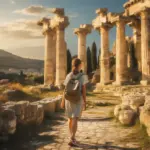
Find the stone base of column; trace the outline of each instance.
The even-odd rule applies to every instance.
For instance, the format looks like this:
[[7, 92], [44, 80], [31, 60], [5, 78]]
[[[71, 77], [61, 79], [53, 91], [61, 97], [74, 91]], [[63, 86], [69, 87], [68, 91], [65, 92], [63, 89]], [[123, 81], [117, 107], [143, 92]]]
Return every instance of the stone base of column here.
[[129, 85], [131, 83], [128, 81], [122, 81], [118, 82], [116, 81], [112, 83], [112, 85], [119, 86], [125, 85]]
[[150, 82], [150, 81], [146, 80], [142, 80], [140, 81], [141, 85], [145, 86], [149, 84]]
[[107, 83], [97, 83], [96, 86], [96, 90], [95, 88], [94, 92], [100, 92], [102, 87], [105, 86], [109, 85], [110, 83], [111, 82]]

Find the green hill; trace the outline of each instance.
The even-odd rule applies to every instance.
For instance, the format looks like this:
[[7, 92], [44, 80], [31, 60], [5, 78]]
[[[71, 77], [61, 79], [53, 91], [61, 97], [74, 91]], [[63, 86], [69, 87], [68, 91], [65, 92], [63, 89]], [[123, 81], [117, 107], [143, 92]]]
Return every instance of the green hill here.
[[37, 69], [39, 70], [43, 68], [44, 66], [44, 61], [42, 60], [31, 59], [20, 57], [16, 55], [10, 53], [3, 50], [0, 50], [0, 69], [7, 69], [11, 68], [20, 69]]

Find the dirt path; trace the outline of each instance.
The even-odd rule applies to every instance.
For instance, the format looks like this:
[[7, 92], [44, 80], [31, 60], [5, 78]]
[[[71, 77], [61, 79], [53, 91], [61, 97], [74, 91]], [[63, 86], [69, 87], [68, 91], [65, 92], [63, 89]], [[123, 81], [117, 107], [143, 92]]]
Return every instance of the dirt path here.
[[[46, 119], [41, 126], [36, 128], [32, 127], [24, 129], [24, 132], [18, 131], [15, 136], [12, 137], [10, 141], [6, 144], [1, 146], [0, 150], [72, 150], [81, 149], [85, 150], [89, 149], [98, 150], [142, 150], [140, 140], [142, 139], [142, 135], [137, 134], [139, 128], [138, 126], [130, 127], [124, 127], [119, 124], [112, 116], [112, 111], [114, 107], [113, 104], [116, 103], [114, 96], [112, 99], [112, 105], [108, 106], [111, 102], [106, 102], [108, 95], [103, 96], [103, 100], [102, 98], [99, 104], [107, 104], [107, 106], [96, 106], [90, 108], [83, 112], [83, 116], [78, 125], [77, 140], [80, 141], [80, 148], [72, 148], [68, 146], [68, 131], [67, 122], [65, 118], [63, 113], [59, 113], [54, 116], [50, 119]], [[90, 96], [88, 99], [93, 102], [95, 100], [100, 96]], [[143, 150], [149, 150], [148, 148]]]

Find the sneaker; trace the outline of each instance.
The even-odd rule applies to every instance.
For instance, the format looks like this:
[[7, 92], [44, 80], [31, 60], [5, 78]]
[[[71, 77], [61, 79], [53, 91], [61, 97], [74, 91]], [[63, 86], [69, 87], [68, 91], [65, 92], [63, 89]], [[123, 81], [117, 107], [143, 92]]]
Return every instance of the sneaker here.
[[79, 146], [76, 140], [74, 139], [72, 140], [67, 144], [70, 146], [74, 147], [78, 147]]

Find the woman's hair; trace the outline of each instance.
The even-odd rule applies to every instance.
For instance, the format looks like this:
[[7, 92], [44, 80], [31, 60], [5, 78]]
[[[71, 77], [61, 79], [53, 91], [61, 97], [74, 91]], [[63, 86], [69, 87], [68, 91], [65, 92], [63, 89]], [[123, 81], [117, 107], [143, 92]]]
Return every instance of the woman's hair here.
[[81, 63], [82, 63], [80, 59], [76, 58], [75, 57], [72, 61], [72, 70], [73, 74], [78, 74], [79, 72], [78, 68]]

